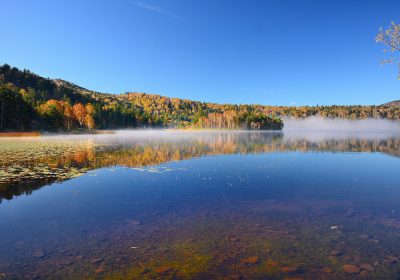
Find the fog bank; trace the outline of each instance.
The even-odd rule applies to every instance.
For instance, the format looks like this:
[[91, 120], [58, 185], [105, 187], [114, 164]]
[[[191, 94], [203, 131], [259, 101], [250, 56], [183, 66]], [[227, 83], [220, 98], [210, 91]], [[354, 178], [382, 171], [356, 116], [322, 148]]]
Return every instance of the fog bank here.
[[284, 131], [305, 131], [309, 130], [314, 131], [329, 131], [352, 132], [371, 132], [375, 133], [380, 132], [400, 132], [400, 121], [396, 121], [380, 119], [351, 120], [343, 119], [332, 119], [320, 117], [311, 117], [304, 119], [284, 119]]

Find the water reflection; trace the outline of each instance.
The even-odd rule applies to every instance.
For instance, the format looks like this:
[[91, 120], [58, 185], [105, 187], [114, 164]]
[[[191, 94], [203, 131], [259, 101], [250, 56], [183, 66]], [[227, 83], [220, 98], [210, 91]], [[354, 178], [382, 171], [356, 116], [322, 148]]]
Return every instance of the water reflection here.
[[[79, 137], [71, 136], [24, 140], [0, 140], [2, 174], [17, 174], [15, 178], [3, 183], [2, 197], [11, 200], [0, 203], [0, 272], [10, 279], [355, 279], [397, 279], [400, 275], [400, 181], [399, 138], [392, 135], [296, 133], [238, 132], [191, 133], [170, 131]], [[17, 173], [17, 168], [34, 170], [35, 174]], [[28, 196], [17, 196], [25, 192], [32, 193]], [[49, 185], [54, 180], [62, 183]]]
[[140, 167], [210, 155], [288, 152], [378, 152], [400, 157], [400, 138], [392, 135], [350, 134], [335, 134], [320, 132], [315, 132], [308, 134], [292, 132], [232, 132], [183, 132], [167, 131], [161, 132], [145, 131], [143, 132], [119, 132], [113, 135], [44, 137], [39, 139], [32, 138], [28, 140], [14, 139], [0, 139], [0, 199], [11, 199], [14, 195], [29, 194], [34, 190], [53, 182], [66, 180], [83, 174], [90, 170], [111, 166]]

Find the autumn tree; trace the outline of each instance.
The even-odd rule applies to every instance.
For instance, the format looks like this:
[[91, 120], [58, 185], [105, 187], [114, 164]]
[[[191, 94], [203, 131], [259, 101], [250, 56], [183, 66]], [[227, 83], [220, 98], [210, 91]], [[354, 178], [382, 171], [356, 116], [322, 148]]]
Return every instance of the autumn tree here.
[[85, 126], [90, 130], [95, 128], [95, 122], [93, 118], [90, 114], [87, 114], [85, 117]]
[[85, 122], [85, 118], [87, 114], [87, 113], [86, 109], [84, 105], [80, 103], [78, 103], [74, 105], [73, 108], [74, 115], [80, 126], [82, 128]]
[[70, 130], [72, 128], [75, 117], [73, 109], [69, 103], [65, 103], [64, 108], [64, 114], [63, 112], [64, 120], [64, 127], [68, 130]]
[[53, 130], [54, 129], [60, 129], [63, 127], [64, 111], [62, 103], [57, 100], [51, 99], [46, 102], [47, 103], [41, 104], [38, 108], [38, 112], [42, 119], [42, 121], [46, 127]]
[[88, 114], [92, 116], [93, 116], [93, 115], [95, 111], [95, 110], [94, 106], [90, 103], [88, 103], [88, 105], [87, 103], [85, 107], [87, 114]]

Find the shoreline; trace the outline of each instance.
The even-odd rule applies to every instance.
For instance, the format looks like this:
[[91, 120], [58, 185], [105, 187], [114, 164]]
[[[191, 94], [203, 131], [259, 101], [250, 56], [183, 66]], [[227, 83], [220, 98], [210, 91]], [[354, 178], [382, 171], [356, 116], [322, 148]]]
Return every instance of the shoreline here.
[[84, 135], [105, 134], [112, 134], [116, 133], [112, 130], [94, 130], [90, 131], [88, 130], [86, 131], [70, 131], [50, 132], [46, 131], [42, 132], [43, 131], [22, 132], [0, 132], [0, 138], [17, 137], [37, 137], [53, 135]]
[[131, 128], [129, 129], [102, 130], [94, 130], [88, 131], [90, 130], [78, 131], [61, 131], [55, 132], [43, 131], [21, 132], [0, 132], [0, 138], [27, 137], [37, 137], [57, 135], [93, 135], [110, 134], [114, 134], [118, 131], [149, 131], [154, 130], [161, 131], [159, 130], [168, 131], [184, 131], [189, 132], [212, 131], [251, 131], [255, 132], [256, 131], [260, 132], [264, 131], [273, 132], [282, 132], [282, 129], [230, 129], [216, 128]]

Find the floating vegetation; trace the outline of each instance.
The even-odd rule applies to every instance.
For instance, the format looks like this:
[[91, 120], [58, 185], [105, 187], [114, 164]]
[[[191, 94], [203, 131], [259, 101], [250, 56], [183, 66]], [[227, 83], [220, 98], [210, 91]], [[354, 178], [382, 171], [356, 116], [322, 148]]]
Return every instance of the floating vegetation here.
[[[55, 139], [48, 140], [32, 139], [27, 140], [19, 139], [8, 140], [2, 139], [0, 142], [0, 197], [12, 198], [13, 189], [15, 194], [25, 193], [42, 185], [57, 181], [62, 181], [76, 177], [83, 174], [88, 171], [90, 164], [86, 161], [87, 153], [93, 150], [94, 145], [90, 142], [78, 142]], [[26, 191], [20, 189], [25, 187]]]

